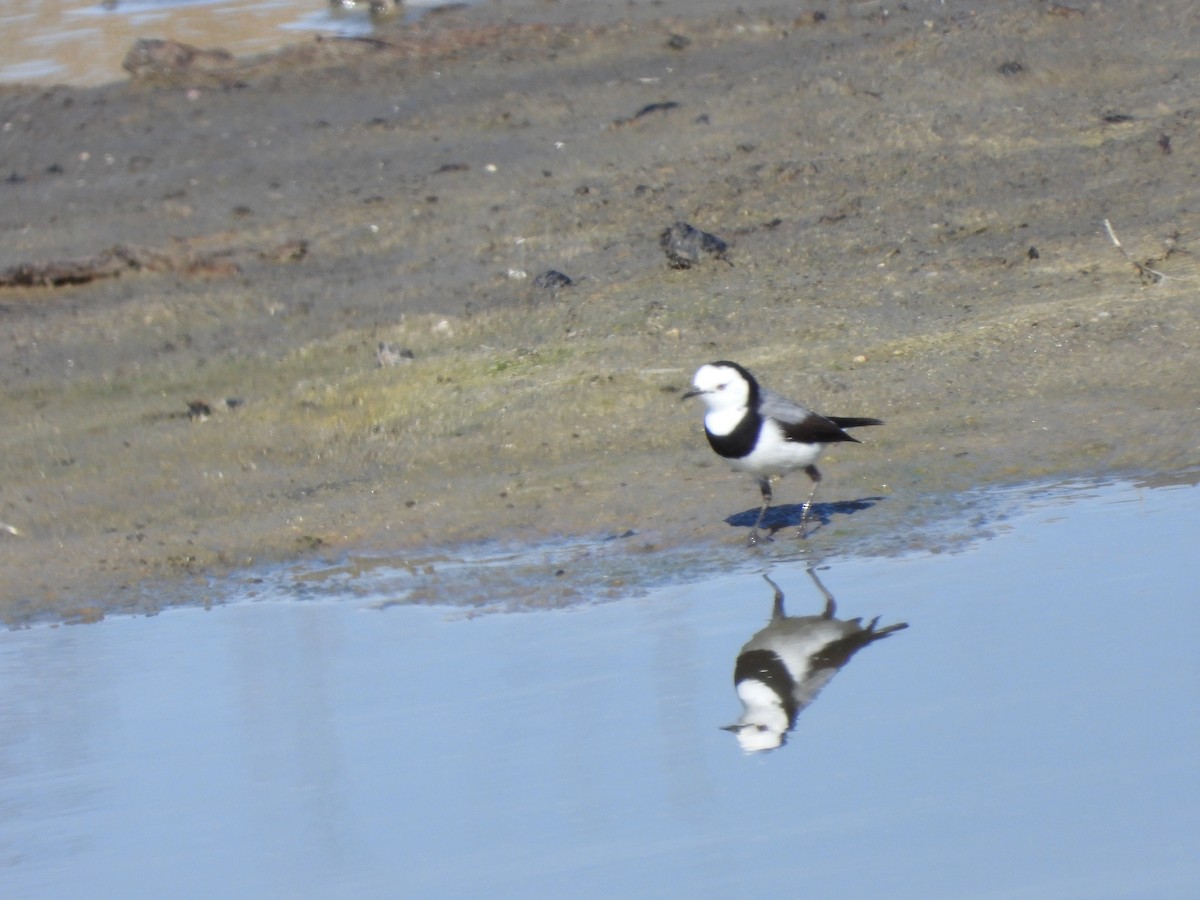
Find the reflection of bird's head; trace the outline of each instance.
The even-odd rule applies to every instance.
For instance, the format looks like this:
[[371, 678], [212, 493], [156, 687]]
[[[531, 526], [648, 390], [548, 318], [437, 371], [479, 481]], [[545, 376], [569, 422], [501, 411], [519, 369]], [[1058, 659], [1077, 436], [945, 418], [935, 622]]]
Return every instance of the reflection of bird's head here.
[[759, 723], [740, 723], [735, 725], [723, 726], [721, 729], [735, 733], [740, 747], [745, 753], [754, 753], [777, 749], [786, 742], [786, 731], [773, 729], [770, 725]]
[[744, 752], [757, 752], [776, 749], [784, 743], [792, 722], [785, 707], [785, 698], [767, 684], [754, 678], [750, 678], [737, 683], [737, 692], [744, 705], [744, 711], [737, 723], [723, 728], [736, 734], [740, 746]]

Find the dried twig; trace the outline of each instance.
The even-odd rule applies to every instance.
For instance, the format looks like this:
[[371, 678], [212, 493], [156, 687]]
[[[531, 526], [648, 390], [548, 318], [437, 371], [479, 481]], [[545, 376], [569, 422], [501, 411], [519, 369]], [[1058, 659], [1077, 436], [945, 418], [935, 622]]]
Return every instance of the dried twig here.
[[1174, 277], [1157, 270], [1147, 264], [1136, 261], [1122, 244], [1116, 235], [1110, 221], [1106, 218], [1104, 223], [1107, 234], [1113, 244], [1136, 270], [1143, 281], [1150, 283], [1157, 283]]
[[118, 277], [131, 272], [169, 272], [189, 276], [214, 277], [236, 275], [241, 271], [239, 263], [254, 254], [264, 262], [282, 264], [303, 259], [307, 253], [308, 241], [301, 239], [262, 249], [236, 245], [210, 250], [197, 248], [198, 241], [180, 241], [161, 249], [145, 248], [117, 245], [96, 255], [82, 258], [26, 262], [0, 269], [0, 289], [19, 287], [59, 287], [84, 284], [98, 280]]

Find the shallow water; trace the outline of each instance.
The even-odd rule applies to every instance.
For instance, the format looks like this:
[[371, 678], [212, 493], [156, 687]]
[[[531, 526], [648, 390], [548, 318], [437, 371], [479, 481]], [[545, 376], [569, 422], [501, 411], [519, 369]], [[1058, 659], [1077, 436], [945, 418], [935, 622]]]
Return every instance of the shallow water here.
[[[358, 36], [370, 34], [373, 28], [365, 5], [344, 12], [334, 11], [325, 0], [119, 0], [106, 4], [97, 0], [3, 0], [0, 4], [0, 82], [32, 82], [95, 85], [123, 79], [122, 59], [138, 38], [164, 38], [207, 48], [222, 48], [238, 56], [268, 52], [315, 34]], [[410, 15], [438, 3], [407, 0]]]
[[[573, 608], [478, 616], [454, 607], [384, 605], [368, 590], [297, 603], [267, 589], [260, 601], [0, 634], [0, 892], [5, 896], [540, 896], [558, 892], [587, 897], [803, 895], [818, 897], [1191, 897], [1200, 895], [1200, 781], [1197, 777], [1200, 610], [1193, 587], [1198, 488], [1124, 485], [1023, 492], [1001, 531], [957, 553], [828, 560], [819, 577], [836, 597], [839, 617], [910, 623], [909, 628], [860, 651], [806, 709], [782, 749], [748, 756], [726, 730], [741, 712], [730, 678], [740, 646], [771, 616], [771, 591], [754, 571]], [[772, 567], [791, 615], [816, 615], [825, 601], [798, 561]]]

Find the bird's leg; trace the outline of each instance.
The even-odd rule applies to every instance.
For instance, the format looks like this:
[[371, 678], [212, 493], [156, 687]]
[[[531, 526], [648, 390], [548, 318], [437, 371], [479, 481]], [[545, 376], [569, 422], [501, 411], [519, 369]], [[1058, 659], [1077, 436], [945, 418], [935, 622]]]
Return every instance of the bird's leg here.
[[784, 595], [782, 591], [779, 587], [767, 574], [763, 574], [763, 578], [770, 584], [774, 591], [774, 601], [772, 617], [773, 620], [779, 620], [786, 617], [784, 602]]
[[835, 599], [820, 579], [817, 573], [815, 563], [806, 570], [810, 577], [824, 597], [826, 602], [822, 617], [826, 619], [833, 619], [836, 614], [836, 603]]
[[817, 490], [821, 478], [821, 474], [815, 465], [808, 465], [804, 470], [813, 482], [813, 488], [808, 498], [802, 508], [801, 519], [797, 537], [802, 538], [807, 537], [807, 521]]
[[772, 501], [772, 491], [769, 478], [759, 478], [758, 481], [762, 497], [762, 504], [748, 541], [748, 546], [754, 546], [759, 542], [758, 531], [760, 525]]

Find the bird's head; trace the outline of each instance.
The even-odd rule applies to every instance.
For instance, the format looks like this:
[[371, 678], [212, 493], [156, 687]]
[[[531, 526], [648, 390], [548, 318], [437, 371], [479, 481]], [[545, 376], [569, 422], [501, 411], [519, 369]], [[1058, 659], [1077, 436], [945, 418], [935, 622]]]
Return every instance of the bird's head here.
[[753, 376], [739, 364], [728, 361], [718, 361], [701, 366], [694, 375], [691, 389], [682, 395], [682, 399], [700, 396], [709, 410], [715, 412], [733, 409], [742, 409], [748, 406], [758, 391], [758, 386]]

